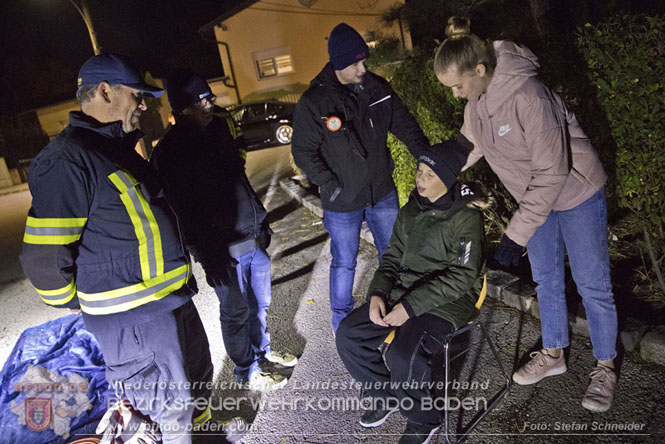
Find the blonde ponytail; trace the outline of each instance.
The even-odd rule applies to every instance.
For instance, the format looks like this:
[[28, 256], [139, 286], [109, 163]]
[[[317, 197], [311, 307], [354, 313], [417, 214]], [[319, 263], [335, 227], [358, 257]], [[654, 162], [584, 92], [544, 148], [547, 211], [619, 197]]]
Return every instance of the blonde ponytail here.
[[449, 17], [445, 31], [446, 37], [452, 40], [454, 40], [465, 37], [470, 35], [470, 21], [469, 19], [457, 16]]
[[447, 38], [439, 47], [435, 53], [434, 64], [434, 70], [437, 75], [441, 75], [451, 71], [461, 74], [472, 70], [479, 64], [484, 64], [488, 72], [492, 73], [496, 65], [496, 58], [493, 47], [491, 43], [486, 43], [475, 35], [470, 33], [470, 20], [459, 16], [454, 16], [449, 18], [445, 31]]

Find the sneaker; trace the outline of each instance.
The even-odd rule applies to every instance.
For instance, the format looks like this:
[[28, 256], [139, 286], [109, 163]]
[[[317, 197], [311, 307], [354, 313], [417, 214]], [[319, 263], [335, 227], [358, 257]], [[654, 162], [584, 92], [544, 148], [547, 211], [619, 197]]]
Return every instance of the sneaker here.
[[226, 441], [233, 443], [241, 439], [247, 432], [249, 428], [248, 424], [244, 420], [243, 418], [238, 416], [231, 419], [227, 421], [222, 423], [221, 427], [223, 432], [225, 436]]
[[281, 375], [265, 371], [260, 371], [253, 374], [249, 381], [249, 389], [259, 391], [269, 391], [279, 389], [286, 385], [288, 379]]
[[265, 359], [272, 363], [278, 364], [285, 367], [292, 367], [296, 365], [298, 361], [298, 358], [292, 354], [273, 350], [265, 354]]
[[249, 425], [240, 417], [234, 417], [227, 421], [209, 421], [201, 425], [200, 430], [196, 431], [192, 434], [192, 442], [198, 444], [220, 444], [220, 442], [229, 443], [234, 443], [242, 439], [249, 429]]
[[591, 380], [589, 384], [582, 402], [582, 406], [587, 409], [594, 412], [604, 412], [610, 409], [613, 401], [614, 393], [617, 380], [617, 376], [613, 369], [600, 364], [598, 364], [589, 376]]
[[440, 426], [438, 425], [434, 426], [430, 426], [415, 424], [409, 421], [397, 444], [425, 444], [429, 443], [434, 434], [439, 430]]
[[530, 354], [531, 359], [517, 371], [512, 376], [513, 381], [521, 385], [527, 385], [534, 384], [546, 377], [563, 374], [567, 369], [564, 354], [562, 349], [559, 357], [555, 358], [551, 356], [544, 350], [540, 350]]
[[399, 408], [393, 409], [381, 409], [367, 410], [363, 413], [359, 422], [362, 427], [367, 428], [372, 428], [377, 427], [383, 424], [392, 413], [399, 411]]

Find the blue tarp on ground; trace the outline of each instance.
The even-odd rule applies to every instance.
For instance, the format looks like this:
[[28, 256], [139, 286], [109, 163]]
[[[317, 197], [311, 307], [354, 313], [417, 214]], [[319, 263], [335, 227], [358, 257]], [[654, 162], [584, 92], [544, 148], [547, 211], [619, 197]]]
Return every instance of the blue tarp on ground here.
[[108, 400], [115, 397], [105, 379], [103, 358], [98, 345], [92, 334], [86, 330], [80, 315], [73, 314], [25, 330], [20, 337], [0, 374], [0, 441], [4, 444], [61, 444], [94, 432], [97, 424], [107, 409]]

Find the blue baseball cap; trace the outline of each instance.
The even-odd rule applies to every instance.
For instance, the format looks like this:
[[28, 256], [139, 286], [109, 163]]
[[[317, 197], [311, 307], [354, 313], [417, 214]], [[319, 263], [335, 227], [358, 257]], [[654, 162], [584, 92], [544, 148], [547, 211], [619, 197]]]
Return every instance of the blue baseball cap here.
[[78, 75], [77, 86], [96, 85], [105, 81], [112, 85], [120, 84], [132, 88], [136, 89], [149, 96], [154, 97], [160, 97], [165, 91], [157, 87], [146, 84], [141, 73], [127, 57], [118, 54], [110, 53], [105, 54], [97, 55], [87, 60], [82, 66]]

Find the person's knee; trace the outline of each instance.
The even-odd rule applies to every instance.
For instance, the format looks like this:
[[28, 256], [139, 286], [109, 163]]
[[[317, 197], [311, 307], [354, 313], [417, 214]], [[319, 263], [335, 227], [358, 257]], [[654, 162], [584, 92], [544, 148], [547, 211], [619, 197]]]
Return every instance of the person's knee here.
[[225, 323], [232, 324], [247, 324], [249, 317], [249, 311], [248, 307], [244, 306], [228, 307], [230, 306], [220, 306], [220, 321]]
[[348, 318], [344, 318], [340, 323], [335, 333], [335, 339], [336, 345], [338, 350], [347, 349], [352, 343], [351, 337], [351, 333], [354, 327], [348, 322]]

